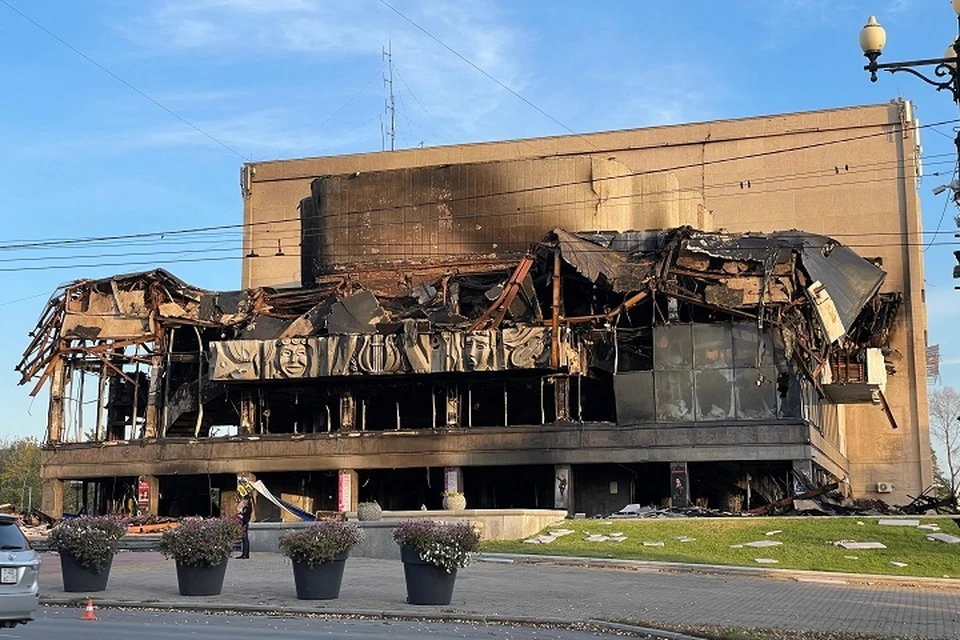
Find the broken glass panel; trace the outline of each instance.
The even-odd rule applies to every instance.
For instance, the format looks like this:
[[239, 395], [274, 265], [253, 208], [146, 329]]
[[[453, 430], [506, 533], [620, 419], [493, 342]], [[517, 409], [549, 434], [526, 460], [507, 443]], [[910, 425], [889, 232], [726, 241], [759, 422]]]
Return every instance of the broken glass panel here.
[[693, 384], [693, 371], [666, 371], [655, 373], [656, 417], [659, 422], [693, 421], [694, 417]]
[[695, 372], [696, 388], [696, 421], [710, 421], [731, 419], [735, 418], [734, 403], [734, 371], [730, 369], [703, 369]]
[[801, 398], [802, 392], [798, 376], [795, 374], [788, 373], [780, 375], [784, 378], [782, 382], [786, 382], [786, 393], [784, 394], [781, 388], [781, 382], [778, 378], [778, 416], [782, 418], [802, 418], [802, 409]]
[[625, 373], [614, 376], [614, 385], [616, 397], [617, 423], [622, 424], [645, 422], [653, 422], [656, 418], [656, 413], [654, 407], [654, 374], [650, 371]]
[[693, 325], [693, 341], [694, 369], [724, 369], [731, 368], [733, 364], [732, 334], [730, 325], [725, 323], [699, 324]]
[[736, 370], [736, 416], [738, 420], [756, 420], [777, 418], [777, 410], [776, 370], [771, 368], [756, 369], [752, 368], [745, 368]]
[[772, 366], [774, 362], [773, 342], [768, 332], [760, 333], [756, 325], [752, 323], [736, 323], [732, 326], [733, 340], [734, 364], [737, 368], [744, 367], [757, 367], [758, 342], [761, 346], [760, 355], [760, 366]]
[[671, 325], [654, 327], [654, 368], [659, 371], [678, 370], [690, 370], [693, 363], [691, 329], [691, 325]]

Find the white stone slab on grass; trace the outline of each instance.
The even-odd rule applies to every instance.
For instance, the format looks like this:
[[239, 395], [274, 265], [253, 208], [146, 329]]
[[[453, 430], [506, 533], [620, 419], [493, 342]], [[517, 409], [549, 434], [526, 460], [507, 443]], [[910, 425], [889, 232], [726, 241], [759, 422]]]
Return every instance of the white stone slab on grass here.
[[886, 549], [887, 547], [883, 543], [874, 541], [861, 542], [853, 541], [841, 541], [835, 544], [845, 549], [852, 550]]
[[555, 537], [559, 537], [575, 533], [575, 530], [563, 529], [559, 529], [557, 530], [552, 530], [548, 531], [548, 534]]
[[743, 544], [745, 547], [756, 548], [761, 548], [782, 546], [784, 544], [782, 542], [775, 540], [762, 540], [758, 541], [755, 541]]
[[591, 542], [604, 542], [610, 540], [609, 536], [598, 534], [594, 534], [586, 537], [584, 541]]
[[779, 561], [775, 559], [769, 558], [755, 558], [755, 562], [761, 564], [775, 564], [779, 563]]
[[681, 543], [692, 542], [696, 540], [697, 539], [687, 536], [678, 536], [674, 538], [674, 539]]
[[665, 543], [662, 541], [644, 541], [643, 544], [644, 547], [664, 547]]
[[908, 566], [908, 564], [906, 563], [895, 561], [891, 561], [890, 564], [896, 567], [900, 568]]
[[922, 524], [924, 525], [919, 525], [918, 528], [930, 531], [940, 531], [940, 526], [936, 524]]
[[765, 533], [766, 536], [771, 536], [776, 535], [782, 533], [782, 530], [773, 530]]
[[878, 520], [878, 525], [885, 526], [905, 526], [916, 527], [920, 525], [920, 519], [915, 519], [883, 518]]
[[960, 538], [949, 534], [943, 533], [935, 533], [933, 534], [927, 535], [927, 539], [933, 541], [938, 541], [947, 544], [955, 544], [960, 543]]

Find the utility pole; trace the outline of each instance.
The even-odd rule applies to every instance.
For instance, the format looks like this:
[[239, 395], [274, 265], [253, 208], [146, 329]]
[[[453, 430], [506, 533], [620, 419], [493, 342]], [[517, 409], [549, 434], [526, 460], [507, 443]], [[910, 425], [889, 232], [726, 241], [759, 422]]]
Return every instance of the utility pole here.
[[389, 115], [389, 127], [386, 132], [386, 136], [390, 141], [390, 151], [395, 150], [395, 138], [396, 134], [395, 123], [395, 99], [393, 83], [392, 44], [389, 40], [387, 47], [382, 50], [382, 58], [387, 62], [388, 70], [387, 74], [383, 78], [384, 85], [388, 87], [389, 92], [385, 104], [385, 110]]

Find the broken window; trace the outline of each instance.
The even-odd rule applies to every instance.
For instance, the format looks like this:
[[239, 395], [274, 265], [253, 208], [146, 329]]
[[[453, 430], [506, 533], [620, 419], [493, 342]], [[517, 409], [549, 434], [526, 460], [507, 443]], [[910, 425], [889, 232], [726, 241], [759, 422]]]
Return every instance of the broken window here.
[[686, 371], [666, 371], [656, 372], [655, 383], [656, 415], [657, 421], [662, 422], [690, 421], [694, 420], [693, 374], [692, 370]]
[[617, 403], [617, 423], [626, 424], [641, 422], [651, 422], [656, 420], [656, 413], [654, 407], [654, 373], [650, 371], [642, 371], [616, 375], [614, 380]]
[[733, 347], [731, 326], [727, 324], [698, 324], [692, 325], [693, 339], [693, 364], [695, 369], [726, 369], [733, 366]]
[[776, 371], [771, 368], [758, 369], [752, 368], [737, 369], [735, 386], [736, 396], [736, 419], [741, 420], [749, 420], [772, 419], [777, 417], [777, 402]]
[[727, 420], [737, 417], [734, 411], [734, 388], [733, 384], [734, 374], [733, 369], [704, 369], [695, 372], [696, 394], [696, 421], [703, 421]]
[[693, 367], [693, 349], [691, 329], [691, 325], [673, 325], [656, 327], [654, 331], [654, 370], [663, 371], [688, 370]]

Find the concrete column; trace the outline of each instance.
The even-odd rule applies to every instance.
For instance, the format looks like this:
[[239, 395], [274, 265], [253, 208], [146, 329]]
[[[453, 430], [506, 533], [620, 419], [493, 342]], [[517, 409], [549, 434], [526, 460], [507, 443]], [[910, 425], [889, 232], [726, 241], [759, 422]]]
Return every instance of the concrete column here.
[[458, 492], [463, 493], [463, 484], [462, 469], [459, 467], [445, 467], [444, 472], [444, 492]]
[[689, 506], [690, 500], [688, 469], [686, 462], [672, 462], [670, 465], [670, 493], [672, 506], [681, 508]]
[[358, 504], [358, 475], [356, 471], [351, 469], [340, 469], [338, 477], [338, 511], [343, 512], [356, 511]]
[[238, 431], [239, 435], [249, 435], [254, 433], [256, 422], [256, 400], [254, 394], [249, 391], [242, 391], [240, 401], [240, 421]]
[[157, 477], [153, 476], [139, 476], [137, 486], [137, 506], [139, 514], [145, 514], [158, 515], [159, 495], [159, 481]]
[[553, 377], [554, 389], [554, 394], [555, 414], [557, 422], [566, 422], [570, 421], [570, 378], [566, 376]]
[[[159, 400], [161, 392], [161, 387], [163, 364], [163, 355], [160, 353], [155, 353], [151, 358], [151, 369], [148, 393], [147, 405], [145, 415], [144, 438], [156, 438], [158, 434], [159, 414]], [[159, 340], [155, 342], [155, 349], [159, 349], [162, 342]], [[198, 396], [198, 405], [201, 402]]]
[[63, 481], [56, 478], [46, 478], [42, 480], [42, 491], [41, 508], [43, 512], [53, 518], [59, 519], [63, 514]]
[[148, 507], [148, 513], [155, 515], [159, 515], [159, 507], [160, 491], [159, 478], [155, 476], [145, 476], [144, 479], [148, 484], [149, 492]]
[[354, 431], [356, 423], [356, 402], [351, 392], [347, 391], [342, 393], [340, 399], [340, 408], [341, 412], [340, 421], [340, 431]]
[[[61, 441], [64, 423], [64, 399], [66, 383], [65, 374], [65, 364], [62, 357], [56, 356], [53, 365], [49, 395], [47, 439], [48, 443], [57, 443]], [[62, 498], [60, 502], [62, 510]]]
[[446, 393], [446, 409], [445, 426], [450, 427], [455, 427], [459, 426], [460, 403], [460, 398], [456, 384], [447, 384], [445, 389]]
[[554, 500], [554, 508], [567, 510], [569, 514], [573, 509], [573, 477], [571, 465], [555, 465], [554, 470], [555, 479], [554, 484], [555, 493]]

